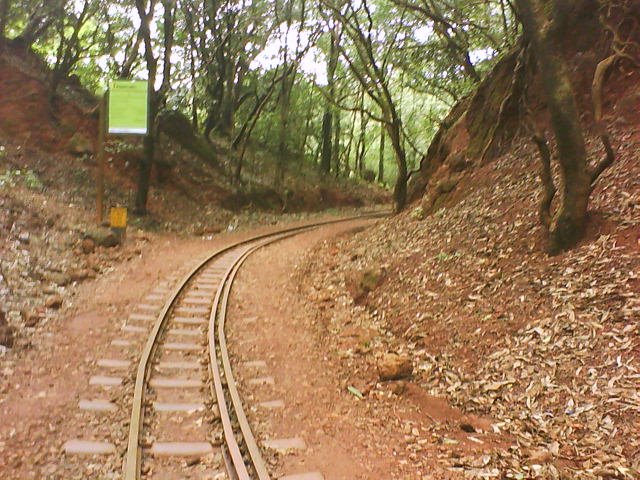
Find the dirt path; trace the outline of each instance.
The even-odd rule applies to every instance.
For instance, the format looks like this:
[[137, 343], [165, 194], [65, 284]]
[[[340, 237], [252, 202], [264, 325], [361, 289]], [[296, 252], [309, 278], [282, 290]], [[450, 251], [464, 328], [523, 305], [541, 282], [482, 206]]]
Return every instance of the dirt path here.
[[[0, 359], [0, 477], [18, 479], [118, 478], [121, 467], [116, 460], [104, 466], [102, 461], [82, 462], [65, 457], [61, 446], [69, 439], [105, 435], [123, 452], [129, 413], [127, 409], [128, 399], [116, 390], [106, 395], [120, 407], [118, 412], [100, 417], [78, 410], [79, 399], [99, 396], [88, 382], [91, 376], [101, 373], [95, 362], [101, 358], [113, 358], [116, 354], [110, 342], [121, 334], [121, 328], [128, 315], [155, 286], [165, 280], [177, 279], [205, 255], [229, 242], [274, 229], [265, 227], [255, 231], [217, 236], [212, 240], [187, 240], [171, 236], [154, 237], [138, 252], [123, 256], [123, 261], [109, 273], [80, 285], [75, 296], [67, 302], [59, 314], [32, 337], [28, 348], [12, 351]], [[133, 380], [133, 368], [124, 378], [125, 385]]]
[[[208, 253], [231, 241], [253, 235], [255, 231], [216, 237], [213, 241], [187, 240], [168, 236], [151, 238], [140, 252], [128, 256], [109, 273], [79, 286], [77, 293], [63, 308], [57, 316], [32, 337], [30, 348], [12, 352], [1, 359], [0, 416], [0, 477], [21, 479], [119, 478], [121, 467], [117, 455], [110, 460], [65, 456], [61, 446], [71, 438], [109, 438], [122, 454], [126, 440], [129, 398], [117, 389], [108, 391], [107, 397], [119, 407], [117, 412], [101, 416], [78, 409], [78, 400], [96, 397], [95, 386], [89, 385], [89, 378], [101, 372], [96, 363], [98, 359], [117, 356], [110, 341], [121, 335], [121, 328], [128, 315], [156, 285], [178, 278]], [[402, 444], [404, 434], [380, 415], [371, 404], [360, 401], [347, 392], [336, 372], [338, 358], [327, 354], [313, 319], [308, 316], [304, 301], [298, 298], [293, 272], [303, 256], [313, 245], [367, 225], [369, 220], [321, 228], [259, 252], [247, 262], [238, 279], [230, 320], [230, 340], [242, 380], [253, 375], [241, 366], [244, 361], [265, 359], [276, 382], [273, 393], [261, 387], [243, 389], [249, 402], [282, 398], [285, 408], [264, 413], [252, 408], [257, 431], [262, 439], [297, 437], [304, 439], [308, 449], [292, 455], [272, 454], [270, 461], [279, 474], [321, 470], [327, 479], [356, 478], [407, 478], [389, 475], [396, 467], [397, 446]], [[125, 387], [134, 380], [132, 370], [124, 378]], [[241, 320], [249, 315], [258, 318], [247, 323]], [[363, 419], [374, 421], [363, 430]], [[242, 335], [244, 351], [238, 348]]]
[[[461, 478], [459, 474], [446, 471], [437, 460], [443, 434], [434, 434], [432, 420], [435, 415], [452, 439], [460, 437], [461, 454], [473, 447], [465, 444], [464, 432], [457, 427], [461, 423], [483, 424], [478, 418], [466, 418], [458, 411], [403, 382], [381, 384], [364, 377], [358, 378], [359, 371], [345, 371], [345, 360], [366, 333], [353, 324], [341, 331], [329, 334], [313, 304], [301, 289], [300, 267], [314, 264], [308, 256], [310, 247], [346, 234], [363, 227], [369, 222], [336, 226], [299, 236], [259, 251], [246, 262], [235, 284], [228, 328], [229, 340], [243, 394], [257, 438], [261, 441], [296, 438], [304, 441], [307, 449], [293, 449], [287, 452], [271, 451], [269, 461], [280, 475], [320, 471], [326, 479], [446, 479]], [[260, 402], [282, 401], [282, 408], [259, 408]], [[349, 386], [355, 386], [367, 396], [360, 400], [347, 390]], [[325, 292], [327, 302], [337, 301], [331, 292]], [[405, 396], [396, 395], [398, 388], [406, 389]]]
[[[270, 409], [252, 408], [251, 422], [260, 440], [291, 438], [300, 438], [308, 445], [306, 449], [288, 454], [274, 454], [269, 460], [277, 465], [278, 473], [285, 474], [319, 471], [328, 479], [386, 478], [393, 467], [394, 459], [391, 436], [386, 438], [384, 444], [374, 440], [373, 435], [380, 432], [358, 431], [358, 417], [371, 414], [365, 405], [345, 394], [336, 377], [331, 358], [327, 356], [326, 347], [318, 343], [317, 330], [312, 319], [305, 315], [304, 301], [298, 297], [291, 275], [304, 253], [313, 245], [364, 226], [370, 222], [358, 222], [326, 228], [296, 237], [260, 251], [250, 258], [241, 271], [234, 289], [229, 322], [229, 340], [242, 384], [243, 397], [248, 405], [254, 406], [261, 402], [282, 400], [285, 407]], [[267, 378], [273, 376], [274, 385], [250, 385], [251, 378]], [[250, 362], [265, 361], [266, 368], [256, 368]]]

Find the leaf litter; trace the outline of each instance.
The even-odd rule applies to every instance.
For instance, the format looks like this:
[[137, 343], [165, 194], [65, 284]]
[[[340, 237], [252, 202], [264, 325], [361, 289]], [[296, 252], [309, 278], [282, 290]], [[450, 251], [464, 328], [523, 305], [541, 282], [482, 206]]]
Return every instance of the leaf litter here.
[[[489, 442], [481, 435], [468, 435], [466, 441], [486, 447], [468, 455], [453, 450], [460, 440], [441, 433], [438, 448], [451, 447], [449, 453], [438, 453], [438, 464], [454, 478], [640, 479], [640, 277], [640, 167], [629, 155], [621, 157], [594, 191], [589, 238], [570, 252], [550, 258], [543, 251], [536, 216], [536, 181], [530, 151], [516, 151], [473, 173], [466, 183], [476, 187], [462, 198], [422, 221], [410, 212], [379, 223], [370, 230], [316, 248], [298, 270], [302, 290], [316, 307], [327, 335], [336, 339], [336, 352], [345, 364], [346, 377], [367, 376], [376, 357], [388, 351], [404, 351], [414, 358], [415, 382], [429, 394], [443, 398], [464, 412], [492, 419], [491, 432], [505, 439], [503, 444]], [[374, 267], [385, 270], [385, 280], [360, 303], [349, 296], [348, 280], [353, 273]], [[354, 326], [371, 334], [363, 347], [361, 336], [345, 341]], [[370, 403], [382, 397], [379, 383], [366, 398]], [[398, 463], [420, 463], [420, 456], [411, 455]]]

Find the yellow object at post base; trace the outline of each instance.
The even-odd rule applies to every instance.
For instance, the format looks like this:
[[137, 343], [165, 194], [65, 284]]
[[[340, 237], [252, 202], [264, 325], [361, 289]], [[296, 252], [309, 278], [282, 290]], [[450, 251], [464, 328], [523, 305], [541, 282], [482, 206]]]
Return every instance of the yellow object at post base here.
[[111, 228], [120, 228], [124, 229], [127, 225], [127, 208], [123, 207], [112, 207], [110, 210], [110, 224]]

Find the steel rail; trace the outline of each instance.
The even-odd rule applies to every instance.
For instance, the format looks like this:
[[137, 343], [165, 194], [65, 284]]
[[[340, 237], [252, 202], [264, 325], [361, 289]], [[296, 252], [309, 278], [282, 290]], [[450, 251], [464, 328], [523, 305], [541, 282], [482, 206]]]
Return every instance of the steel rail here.
[[[156, 349], [159, 336], [169, 318], [168, 314], [190, 281], [214, 259], [232, 250], [261, 240], [284, 235], [290, 236], [302, 231], [333, 224], [370, 218], [381, 218], [389, 214], [385, 212], [373, 212], [357, 216], [311, 223], [294, 227], [285, 228], [279, 231], [261, 234], [229, 245], [217, 250], [208, 256], [183, 277], [173, 291], [158, 315], [141, 354], [137, 369], [129, 428], [129, 433], [123, 469], [123, 480], [141, 480], [141, 457], [140, 436], [144, 415], [143, 405], [147, 380], [150, 373], [150, 361]], [[222, 289], [218, 289], [212, 308], [212, 316], [215, 309]], [[210, 369], [217, 368], [217, 362], [212, 362]], [[221, 411], [223, 406], [219, 405]]]
[[[301, 231], [289, 232], [276, 235], [248, 248], [236, 260], [228, 269], [223, 279], [223, 287], [217, 292], [215, 305], [220, 308], [211, 313], [208, 335], [209, 345], [210, 363], [214, 378], [214, 386], [222, 421], [225, 438], [231, 461], [232, 475], [240, 480], [248, 480], [252, 478], [249, 473], [233, 430], [219, 370], [218, 361], [222, 364], [227, 389], [231, 398], [231, 404], [241, 431], [254, 470], [258, 480], [271, 480], [255, 438], [244, 411], [231, 366], [226, 342], [225, 325], [228, 302], [233, 283], [238, 272], [242, 265], [252, 253], [264, 247], [316, 227], [310, 227]], [[218, 359], [216, 347], [220, 348], [220, 354]]]

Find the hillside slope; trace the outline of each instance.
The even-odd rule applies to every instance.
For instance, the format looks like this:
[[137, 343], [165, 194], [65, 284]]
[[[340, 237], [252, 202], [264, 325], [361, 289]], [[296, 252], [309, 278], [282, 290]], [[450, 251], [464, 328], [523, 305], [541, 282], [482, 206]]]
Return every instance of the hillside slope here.
[[[334, 345], [331, 353], [342, 361], [344, 384], [359, 386], [371, 409], [388, 409], [390, 423], [404, 426], [400, 411], [408, 405], [414, 410], [414, 427], [431, 432], [428, 442], [407, 435], [407, 445], [397, 453], [409, 479], [434, 458], [429, 478], [640, 479], [640, 244], [640, 71], [626, 66], [614, 70], [606, 83], [606, 121], [618, 152], [615, 164], [601, 176], [592, 195], [587, 235], [575, 249], [553, 257], [545, 253], [545, 234], [537, 218], [539, 154], [515, 116], [500, 132], [489, 154], [482, 160], [488, 125], [493, 125], [514, 65], [514, 56], [506, 57], [472, 97], [454, 109], [433, 143], [419, 173], [413, 179], [413, 205], [404, 213], [354, 237], [318, 248], [300, 268], [301, 290], [311, 302], [310, 313], [317, 321], [319, 341]], [[602, 45], [589, 43], [590, 29], [579, 29], [564, 47], [571, 66], [592, 156], [601, 155], [590, 126], [590, 88], [594, 65], [605, 55]], [[414, 374], [400, 382], [381, 381], [378, 371], [390, 351], [409, 358]], [[533, 92], [537, 120], [544, 127], [548, 119], [534, 85]], [[465, 415], [489, 419], [485, 425], [465, 422]], [[338, 300], [329, 302], [327, 290]]]
[[[217, 234], [283, 222], [290, 222], [331, 209], [351, 212], [356, 208], [388, 201], [388, 194], [377, 186], [340, 179], [322, 179], [313, 165], [299, 164], [288, 172], [285, 193], [270, 188], [269, 179], [275, 162], [271, 154], [254, 151], [246, 168], [252, 179], [239, 190], [224, 174], [224, 170], [193, 154], [164, 134], [161, 139], [149, 199], [149, 216], [129, 219], [128, 242], [115, 249], [106, 229], [96, 228], [94, 143], [97, 124], [96, 100], [81, 85], [70, 80], [64, 84], [57, 101], [58, 111], [54, 112], [46, 100], [46, 65], [35, 55], [11, 47], [0, 56], [0, 355], [7, 347], [28, 348], [30, 335], [56, 315], [61, 305], [67, 305], [80, 285], [142, 255], [153, 241], [190, 235], [210, 239]], [[111, 137], [107, 143], [106, 206], [131, 205], [134, 196], [141, 148], [140, 139]], [[218, 163], [229, 169], [232, 159], [226, 140], [216, 139], [211, 149]]]
[[[209, 148], [213, 162], [193, 154], [164, 133], [161, 138], [153, 173], [150, 203], [151, 223], [171, 230], [196, 231], [225, 227], [237, 211], [244, 209], [276, 213], [314, 211], [330, 208], [363, 206], [369, 204], [389, 201], [386, 192], [374, 185], [347, 180], [321, 177], [314, 166], [302, 161], [293, 161], [281, 192], [271, 188], [275, 159], [266, 152], [252, 151], [246, 165], [251, 181], [239, 187], [233, 184], [230, 178], [235, 155], [224, 138], [216, 139]], [[0, 173], [12, 169], [30, 169], [38, 175], [47, 190], [72, 194], [68, 200], [91, 208], [94, 186], [93, 177], [96, 164], [93, 157], [98, 116], [95, 99], [72, 78], [65, 83], [57, 100], [57, 112], [48, 105], [46, 85], [47, 68], [35, 54], [21, 51], [14, 45], [0, 59], [0, 142], [4, 150], [1, 160]], [[110, 136], [107, 142], [107, 204], [129, 204], [134, 194], [142, 148], [140, 138]]]

